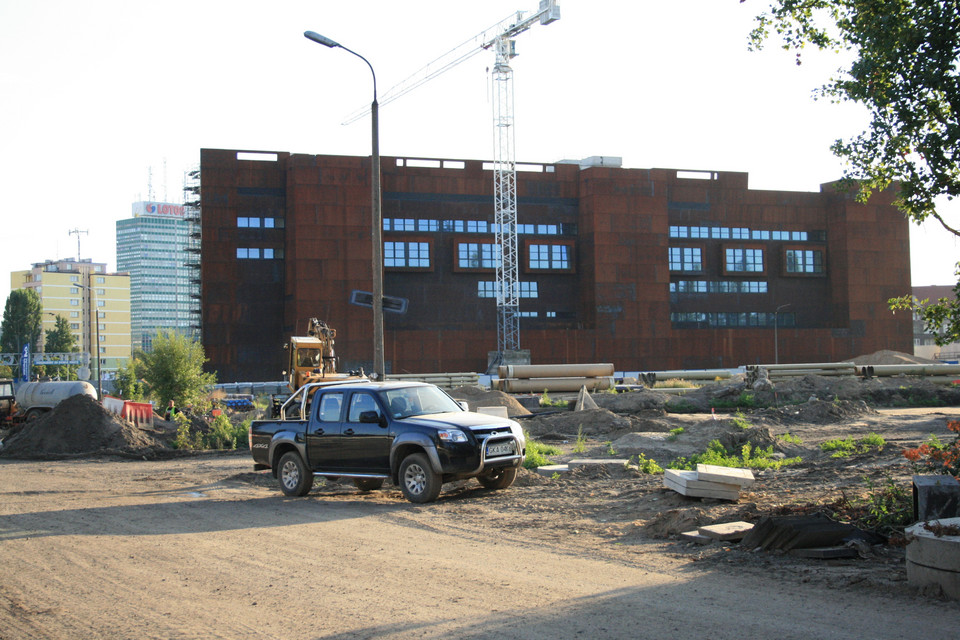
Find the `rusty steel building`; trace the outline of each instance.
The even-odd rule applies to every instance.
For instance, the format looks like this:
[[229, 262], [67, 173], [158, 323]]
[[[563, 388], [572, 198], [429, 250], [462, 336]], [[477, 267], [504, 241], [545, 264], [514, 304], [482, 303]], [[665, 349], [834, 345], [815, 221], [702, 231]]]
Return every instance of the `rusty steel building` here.
[[[887, 191], [862, 204], [829, 183], [818, 192], [750, 191], [747, 173], [622, 168], [598, 158], [577, 162], [521, 165], [517, 180], [520, 311], [520, 345], [535, 363], [613, 362], [618, 371], [735, 367], [752, 363], [836, 361], [882, 349], [912, 351], [911, 314], [891, 314], [885, 300], [910, 291], [908, 223]], [[318, 317], [336, 329], [340, 370], [362, 366], [370, 372], [373, 358], [371, 308], [362, 305], [371, 288], [371, 158], [205, 149], [201, 151], [202, 280], [202, 338], [211, 369], [223, 380], [278, 380], [284, 365], [283, 345], [289, 336], [303, 334], [309, 317]], [[386, 157], [382, 160], [384, 293], [393, 303], [384, 309], [386, 373], [484, 371], [497, 342], [493, 177], [490, 163], [476, 160], [420, 160]]]

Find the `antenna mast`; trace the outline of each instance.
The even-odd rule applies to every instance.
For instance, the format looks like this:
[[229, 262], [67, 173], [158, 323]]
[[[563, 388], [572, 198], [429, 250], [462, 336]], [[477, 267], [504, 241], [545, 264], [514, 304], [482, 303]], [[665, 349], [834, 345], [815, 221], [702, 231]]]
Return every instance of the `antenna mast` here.
[[77, 235], [77, 244], [78, 248], [77, 253], [77, 259], [78, 263], [81, 259], [80, 244], [80, 234], [87, 234], [90, 232], [87, 230], [81, 230], [78, 228], [68, 231], [68, 235]]

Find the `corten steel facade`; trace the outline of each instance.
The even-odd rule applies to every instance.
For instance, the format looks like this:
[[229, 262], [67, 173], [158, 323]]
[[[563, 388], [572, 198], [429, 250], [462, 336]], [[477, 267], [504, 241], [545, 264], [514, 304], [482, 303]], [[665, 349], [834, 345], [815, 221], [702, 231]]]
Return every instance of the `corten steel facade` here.
[[[908, 224], [885, 191], [863, 205], [826, 184], [819, 193], [750, 191], [745, 173], [635, 169], [560, 163], [524, 166], [517, 179], [519, 236], [520, 342], [534, 363], [611, 362], [621, 371], [730, 367], [754, 363], [835, 361], [881, 349], [912, 350], [911, 314], [891, 314], [885, 300], [910, 291]], [[307, 318], [318, 317], [336, 329], [341, 370], [362, 366], [369, 371], [372, 353], [372, 310], [350, 303], [355, 291], [371, 291], [370, 158], [269, 153], [266, 161], [248, 160], [237, 150], [202, 150], [201, 159], [203, 341], [210, 364], [222, 380], [277, 380], [284, 365], [282, 346], [289, 336], [304, 334]], [[383, 158], [384, 295], [408, 301], [405, 313], [384, 312], [386, 372], [484, 371], [497, 343], [493, 179], [489, 164], [479, 161], [417, 161]]]

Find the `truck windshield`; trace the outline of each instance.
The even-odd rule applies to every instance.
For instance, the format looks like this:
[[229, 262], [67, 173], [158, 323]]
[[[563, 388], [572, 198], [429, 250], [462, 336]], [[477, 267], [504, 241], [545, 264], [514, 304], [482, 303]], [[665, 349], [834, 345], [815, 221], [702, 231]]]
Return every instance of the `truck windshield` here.
[[458, 404], [449, 396], [438, 388], [431, 386], [417, 386], [386, 390], [383, 394], [383, 398], [392, 415], [396, 419], [419, 415], [457, 411], [462, 410]]

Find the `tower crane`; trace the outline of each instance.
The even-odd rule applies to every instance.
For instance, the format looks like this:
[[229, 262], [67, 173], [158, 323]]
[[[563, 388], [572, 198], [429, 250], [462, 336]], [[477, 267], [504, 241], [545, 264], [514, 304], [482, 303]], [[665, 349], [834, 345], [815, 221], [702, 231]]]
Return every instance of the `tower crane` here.
[[[482, 51], [494, 50], [495, 62], [492, 73], [493, 90], [494, 158], [493, 167], [496, 240], [500, 253], [496, 268], [497, 288], [497, 360], [502, 361], [506, 352], [519, 350], [519, 306], [516, 172], [514, 124], [513, 75], [509, 62], [516, 56], [515, 38], [538, 23], [546, 25], [560, 19], [560, 8], [555, 0], [540, 0], [538, 10], [528, 15], [523, 11], [517, 11], [436, 59], [384, 93], [379, 103], [382, 107]], [[365, 116], [370, 108], [364, 108], [348, 116], [343, 124], [349, 124]]]

